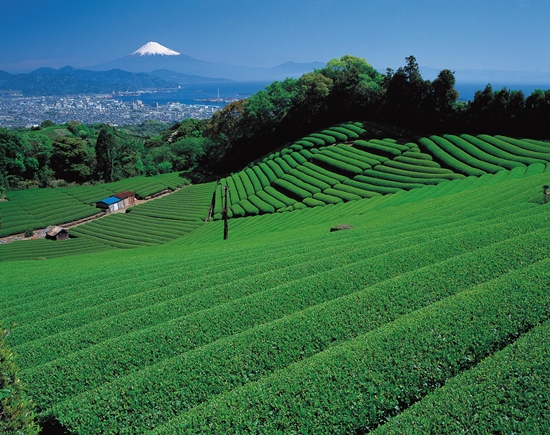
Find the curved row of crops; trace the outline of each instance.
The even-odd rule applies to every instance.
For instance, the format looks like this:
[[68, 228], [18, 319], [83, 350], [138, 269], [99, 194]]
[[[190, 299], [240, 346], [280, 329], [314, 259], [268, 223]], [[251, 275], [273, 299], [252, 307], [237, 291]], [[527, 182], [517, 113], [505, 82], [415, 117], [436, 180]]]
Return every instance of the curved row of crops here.
[[418, 143], [438, 160], [457, 171], [469, 175], [480, 176], [486, 173], [495, 173], [503, 169], [512, 169], [537, 163], [546, 165], [550, 160], [550, 143], [540, 142], [536, 144], [528, 140], [522, 140], [507, 138], [502, 136], [496, 137], [485, 135], [474, 136], [465, 134], [459, 136], [451, 135], [437, 136], [433, 135], [428, 138], [418, 138]]
[[[479, 378], [493, 394], [476, 395], [476, 407], [487, 408], [483, 425], [488, 431], [513, 429], [517, 415], [549, 415], [543, 401], [535, 399], [544, 393], [550, 370], [543, 362], [550, 349], [547, 323], [550, 310], [548, 207], [541, 205], [540, 186], [548, 180], [544, 165], [536, 164], [490, 175], [452, 180], [400, 193], [286, 213], [274, 213], [230, 221], [230, 240], [221, 241], [223, 222], [209, 222], [187, 236], [159, 246], [39, 262], [22, 262], [0, 265], [3, 281], [0, 315], [6, 325], [13, 325], [9, 339], [42, 418], [53, 418], [75, 434], [114, 433], [362, 433], [372, 429], [411, 432], [417, 415], [422, 415], [422, 424], [438, 434], [476, 426], [470, 404], [451, 395], [472, 389]], [[510, 403], [521, 394], [520, 384], [515, 385], [515, 395], [498, 394], [501, 383], [513, 376], [524, 378], [530, 394], [520, 403]], [[447, 428], [445, 419], [429, 419], [434, 402], [443, 416], [449, 412], [440, 401], [450, 398], [462, 420]], [[149, 211], [136, 206], [127, 216], [141, 217], [156, 210], [151, 204]], [[203, 204], [209, 204], [214, 184], [203, 186]], [[328, 233], [334, 224], [351, 224], [351, 230]], [[524, 355], [513, 349], [523, 349], [536, 338], [539, 344]], [[198, 184], [151, 203], [173, 198]], [[499, 412], [489, 412], [496, 398]]]
[[101, 219], [78, 226], [71, 230], [71, 235], [80, 239], [93, 240], [118, 248], [130, 248], [144, 245], [147, 246], [165, 243], [193, 231], [202, 225], [207, 216], [214, 188], [214, 182], [189, 186], [174, 193], [127, 210], [127, 213], [120, 213], [109, 215]]
[[[302, 209], [375, 197], [442, 183], [470, 176], [480, 176], [501, 171], [520, 171], [534, 165], [546, 165], [550, 159], [549, 146], [546, 142], [513, 139], [501, 136], [444, 135], [419, 138], [414, 141], [386, 137], [405, 137], [405, 132], [392, 130], [372, 123], [349, 122], [313, 133], [254, 164], [221, 180], [214, 192], [214, 219], [221, 219], [227, 189], [228, 217], [239, 217]], [[150, 178], [140, 177], [106, 185], [51, 190], [52, 194], [36, 193], [36, 199], [28, 197], [31, 193], [14, 192], [12, 201], [0, 204], [4, 219], [2, 231], [6, 234], [74, 220], [94, 214], [95, 208], [80, 203], [90, 204], [98, 198], [122, 189], [132, 189], [143, 197], [162, 188], [170, 188], [181, 185], [182, 179], [176, 173]], [[137, 228], [145, 223], [137, 218], [124, 218], [130, 228], [124, 228], [121, 217], [105, 227], [105, 238], [109, 246], [129, 247], [171, 239], [154, 231], [150, 235], [134, 238]], [[169, 203], [152, 214], [144, 210], [143, 215], [177, 220], [181, 210]], [[104, 228], [102, 223], [89, 226], [79, 234], [90, 236]], [[187, 227], [176, 229], [175, 235], [189, 232]], [[31, 210], [20, 208], [20, 203], [31, 204]], [[203, 205], [196, 212], [203, 219]], [[69, 204], [67, 197], [79, 200]], [[166, 225], [167, 230], [172, 233], [173, 225]], [[140, 213], [141, 206], [134, 210]]]
[[[355, 122], [337, 125], [309, 135], [253, 164], [248, 167], [221, 180], [215, 194], [214, 219], [221, 219], [227, 189], [228, 217], [239, 217], [294, 210], [330, 204], [335, 204], [394, 193], [472, 176], [480, 176], [537, 164], [546, 165], [550, 160], [550, 144], [501, 137], [460, 135], [417, 137], [415, 141], [384, 137], [385, 130], [377, 130], [370, 125]], [[391, 132], [396, 136], [404, 132]]]
[[49, 189], [33, 189], [8, 192], [8, 201], [0, 202], [0, 214], [2, 218], [2, 225], [0, 229], [0, 237], [46, 227], [50, 225], [57, 225], [74, 221], [97, 214], [99, 210], [94, 206], [96, 202], [117, 192], [129, 190], [135, 193], [137, 197], [143, 198], [165, 190], [174, 190], [186, 184], [186, 180], [177, 173], [172, 173], [151, 177], [135, 177], [112, 183], [89, 186]]
[[34, 189], [30, 190], [9, 192], [9, 201], [0, 202], [0, 213], [2, 217], [2, 226], [0, 230], [0, 236], [8, 235], [46, 227], [53, 224], [59, 224], [84, 218], [99, 213], [95, 207], [84, 203], [67, 194], [66, 189]]

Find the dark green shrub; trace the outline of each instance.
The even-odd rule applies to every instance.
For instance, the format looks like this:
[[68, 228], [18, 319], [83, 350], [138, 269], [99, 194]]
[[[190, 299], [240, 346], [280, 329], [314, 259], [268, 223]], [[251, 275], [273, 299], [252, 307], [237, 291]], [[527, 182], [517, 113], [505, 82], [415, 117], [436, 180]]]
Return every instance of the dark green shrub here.
[[256, 195], [251, 195], [248, 199], [250, 203], [258, 209], [260, 214], [269, 213], [274, 213], [276, 208]]
[[345, 202], [350, 201], [362, 199], [362, 196], [349, 192], [342, 190], [332, 188], [328, 188], [323, 191], [324, 194], [343, 199]]
[[300, 140], [295, 143], [304, 147], [309, 148], [314, 147], [315, 145], [312, 141], [306, 140]]
[[353, 177], [354, 176], [363, 173], [362, 169], [356, 166], [330, 157], [325, 155], [318, 154], [312, 157], [312, 161], [317, 164], [324, 168], [344, 175]]
[[258, 166], [265, 175], [269, 181], [269, 183], [273, 182], [278, 177], [270, 167], [269, 165], [264, 162], [263, 162], [258, 165]]
[[[334, 189], [352, 194], [358, 195], [359, 197], [364, 198], [371, 198], [371, 197], [379, 195], [380, 193], [375, 191], [363, 189], [358, 188], [351, 185], [342, 184], [338, 184], [334, 186]], [[331, 192], [326, 192], [329, 193]]]
[[34, 407], [32, 400], [27, 397], [25, 390], [25, 386], [19, 377], [18, 370], [13, 352], [9, 348], [6, 342], [6, 338], [10, 333], [0, 325], [0, 434], [18, 434], [31, 435], [40, 433], [40, 429], [35, 420]]
[[325, 140], [313, 135], [309, 135], [311, 136], [306, 136], [302, 141], [296, 142], [302, 144], [305, 142], [306, 143], [308, 142], [313, 144], [316, 146], [321, 146], [325, 145]]
[[311, 197], [312, 193], [284, 179], [279, 179], [274, 182], [274, 186], [275, 186], [285, 195], [300, 201], [307, 197]]
[[322, 134], [326, 134], [326, 135], [334, 137], [337, 141], [345, 141], [349, 138], [348, 137], [347, 135], [340, 132], [336, 131], [332, 129], [327, 129], [322, 131]]
[[279, 210], [283, 209], [288, 205], [281, 201], [271, 195], [270, 195], [264, 190], [262, 190], [257, 192], [257, 196], [268, 204], [274, 207], [274, 209]]
[[333, 136], [322, 133], [312, 133], [308, 138], [308, 140], [312, 140], [310, 139], [315, 138], [322, 140], [326, 144], [332, 144], [336, 143], [336, 138]]
[[[256, 165], [252, 167], [252, 169], [260, 183], [261, 187], [259, 190], [262, 188], [270, 185], [270, 182], [266, 175], [258, 165]], [[251, 179], [252, 181], [252, 176]]]
[[303, 201], [303, 203], [309, 207], [324, 206], [327, 204], [323, 202], [314, 198], [305, 198]]
[[268, 160], [266, 163], [269, 168], [270, 168], [277, 178], [282, 176], [283, 174], [284, 176], [284, 172], [279, 165], [279, 164], [272, 160]]
[[280, 192], [271, 186], [268, 186], [264, 189], [266, 193], [267, 194], [271, 196], [277, 200], [283, 203], [288, 207], [292, 207], [296, 202], [297, 201]]
[[312, 197], [327, 204], [338, 204], [343, 202], [345, 201], [341, 198], [333, 195], [322, 193], [317, 193]]

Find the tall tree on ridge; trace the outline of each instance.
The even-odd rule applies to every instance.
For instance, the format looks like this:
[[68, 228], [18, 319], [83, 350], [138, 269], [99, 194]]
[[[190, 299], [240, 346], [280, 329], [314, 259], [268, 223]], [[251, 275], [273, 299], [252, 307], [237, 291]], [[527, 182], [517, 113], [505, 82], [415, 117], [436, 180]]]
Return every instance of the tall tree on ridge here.
[[459, 96], [458, 91], [454, 88], [456, 81], [453, 72], [448, 69], [444, 69], [439, 73], [437, 78], [431, 83], [432, 94], [434, 115], [434, 121], [447, 121], [451, 116]]
[[116, 149], [116, 140], [113, 134], [109, 132], [106, 126], [102, 126], [96, 142], [95, 150], [97, 163], [96, 166], [96, 172], [99, 179], [106, 181], [113, 181]]

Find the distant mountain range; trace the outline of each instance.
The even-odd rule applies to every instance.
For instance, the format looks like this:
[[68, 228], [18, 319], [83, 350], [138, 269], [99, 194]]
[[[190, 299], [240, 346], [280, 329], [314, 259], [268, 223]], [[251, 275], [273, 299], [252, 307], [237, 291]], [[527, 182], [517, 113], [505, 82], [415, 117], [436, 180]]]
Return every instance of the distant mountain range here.
[[113, 69], [118, 69], [135, 73], [139, 72], [150, 73], [157, 70], [168, 70], [173, 72], [213, 78], [221, 78], [239, 81], [266, 81], [283, 80], [288, 77], [298, 77], [317, 68], [321, 68], [326, 65], [320, 62], [304, 63], [288, 62], [275, 67], [268, 68], [233, 65], [203, 61], [175, 51], [154, 42], [149, 42], [139, 49], [130, 54], [115, 60], [85, 68], [92, 71], [105, 71]]
[[[65, 95], [94, 93], [131, 92], [147, 89], [167, 89], [194, 83], [210, 83], [227, 81], [268, 82], [292, 77], [296, 78], [315, 69], [323, 68], [325, 64], [320, 62], [304, 63], [288, 62], [275, 67], [266, 68], [208, 62], [194, 58], [163, 46], [155, 42], [149, 42], [137, 50], [124, 57], [82, 69], [78, 69], [68, 66], [57, 70], [50, 68], [40, 68], [28, 74], [11, 74], [0, 70], [0, 91], [19, 90], [25, 95]], [[550, 88], [550, 73], [471, 70], [458, 70], [454, 73], [458, 83], [474, 83], [482, 85], [489, 83], [510, 85], [517, 84], [539, 84], [544, 88]], [[441, 70], [434, 68], [420, 67], [424, 78], [433, 80]]]
[[69, 66], [57, 70], [49, 68], [40, 68], [28, 74], [10, 74], [0, 70], [0, 90], [17, 90], [22, 92], [24, 96], [89, 94], [96, 93], [131, 92], [147, 89], [173, 89], [183, 84], [196, 83], [221, 82], [227, 79], [203, 77], [161, 70], [148, 73], [134, 73], [115, 69], [108, 71], [93, 71], [78, 69]]
[[96, 93], [131, 92], [146, 89], [160, 89], [173, 88], [193, 83], [208, 83], [230, 81], [266, 81], [282, 80], [288, 77], [299, 77], [306, 73], [325, 66], [322, 62], [302, 63], [288, 62], [273, 68], [260, 68], [207, 62], [184, 55], [154, 42], [149, 42], [133, 53], [116, 60], [82, 69], [67, 66], [57, 70], [50, 68], [40, 68], [27, 74], [11, 74], [0, 70], [0, 90], [17, 90], [28, 96], [41, 95], [63, 95]]

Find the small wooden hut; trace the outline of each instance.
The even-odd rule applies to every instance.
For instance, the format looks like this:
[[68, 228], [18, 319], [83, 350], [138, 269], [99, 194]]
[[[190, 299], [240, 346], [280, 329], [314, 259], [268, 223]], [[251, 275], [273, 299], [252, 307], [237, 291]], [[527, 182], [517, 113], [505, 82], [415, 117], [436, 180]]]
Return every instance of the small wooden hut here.
[[51, 226], [47, 228], [46, 229], [46, 233], [45, 237], [46, 239], [55, 240], [67, 240], [69, 239], [69, 235], [68, 230], [59, 226]]
[[117, 193], [113, 195], [115, 197], [120, 199], [122, 203], [122, 207], [118, 207], [120, 208], [124, 208], [129, 207], [135, 205], [136, 200], [135, 195], [133, 192], [129, 191], [122, 191], [124, 192]]

